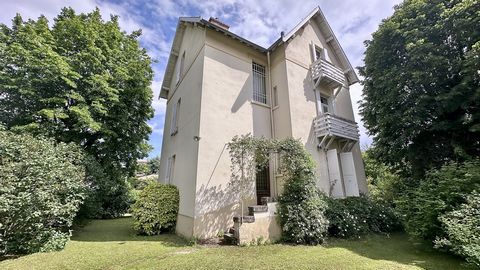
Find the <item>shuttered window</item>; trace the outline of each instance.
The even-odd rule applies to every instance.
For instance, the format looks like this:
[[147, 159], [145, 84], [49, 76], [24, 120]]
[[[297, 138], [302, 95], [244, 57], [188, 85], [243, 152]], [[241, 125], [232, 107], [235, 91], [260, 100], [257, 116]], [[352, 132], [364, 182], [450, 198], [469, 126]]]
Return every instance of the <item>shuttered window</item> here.
[[174, 106], [170, 129], [171, 136], [175, 135], [178, 131], [178, 120], [180, 108], [181, 103], [181, 99], [180, 98]]
[[165, 183], [170, 184], [172, 183], [173, 179], [174, 168], [175, 164], [175, 160], [176, 156], [174, 154], [173, 156], [169, 158], [167, 162], [166, 175]]
[[253, 63], [252, 67], [253, 75], [253, 100], [260, 103], [267, 104], [266, 87], [265, 71], [265, 67], [261, 65], [254, 62]]

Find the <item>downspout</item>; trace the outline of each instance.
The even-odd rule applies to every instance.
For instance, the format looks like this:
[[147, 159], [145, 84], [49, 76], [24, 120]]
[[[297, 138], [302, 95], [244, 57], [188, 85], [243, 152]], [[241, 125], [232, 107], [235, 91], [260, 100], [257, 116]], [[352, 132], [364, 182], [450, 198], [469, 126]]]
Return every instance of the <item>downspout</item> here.
[[[270, 51], [267, 51], [267, 58], [268, 74], [270, 93], [270, 119], [271, 131], [272, 139], [276, 139], [275, 133], [275, 129], [273, 113], [273, 89], [271, 75]], [[277, 178], [276, 174], [277, 168], [276, 169], [277, 163], [276, 165], [277, 160], [275, 159], [273, 163], [273, 169], [274, 189], [274, 193], [276, 197], [278, 196], [277, 191]]]

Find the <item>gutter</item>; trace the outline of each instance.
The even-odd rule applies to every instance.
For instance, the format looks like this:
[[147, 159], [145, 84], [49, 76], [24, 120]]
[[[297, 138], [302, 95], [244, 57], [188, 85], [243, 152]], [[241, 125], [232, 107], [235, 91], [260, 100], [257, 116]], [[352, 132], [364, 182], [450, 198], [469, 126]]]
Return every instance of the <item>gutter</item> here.
[[[270, 51], [267, 51], [267, 58], [268, 76], [270, 92], [270, 117], [271, 133], [272, 139], [276, 139], [275, 130], [273, 110], [274, 105], [273, 103], [274, 99], [273, 92], [273, 88], [271, 76], [271, 66], [270, 55]], [[274, 188], [273, 193], [277, 196], [277, 179], [276, 175], [277, 167], [276, 161], [277, 163], [277, 159], [275, 159], [273, 163], [273, 170]]]

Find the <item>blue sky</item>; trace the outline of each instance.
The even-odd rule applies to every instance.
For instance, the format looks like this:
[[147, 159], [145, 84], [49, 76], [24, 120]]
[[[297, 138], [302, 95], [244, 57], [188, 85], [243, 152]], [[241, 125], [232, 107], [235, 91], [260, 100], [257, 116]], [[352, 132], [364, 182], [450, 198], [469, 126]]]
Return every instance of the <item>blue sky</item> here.
[[[210, 17], [217, 17], [231, 26], [231, 31], [260, 45], [267, 47], [279, 37], [281, 31], [287, 32], [306, 16], [315, 6], [320, 6], [351, 62], [354, 67], [361, 66], [364, 49], [363, 41], [371, 38], [371, 34], [377, 29], [381, 20], [392, 14], [394, 5], [399, 3], [399, 0], [368, 0], [364, 1], [352, 0], [302, 0], [265, 0], [261, 1], [249, 0], [160, 0], [142, 1], [128, 0], [124, 1], [110, 0], [18, 0], [14, 1], [2, 1], [2, 7], [0, 11], [0, 22], [11, 26], [11, 20], [16, 13], [20, 13], [24, 19], [37, 18], [41, 13], [51, 20], [65, 6], [71, 6], [78, 12], [88, 12], [99, 6], [103, 17], [107, 20], [110, 14], [120, 15], [120, 24], [123, 30], [130, 32], [141, 28], [143, 33], [140, 39], [141, 44], [146, 48], [150, 56], [157, 61], [153, 66], [155, 73], [152, 89], [154, 93], [154, 99], [152, 104], [155, 109], [155, 117], [148, 122], [153, 130], [150, 139], [150, 143], [154, 148], [149, 157], [160, 156], [165, 112], [165, 101], [158, 99], [161, 84], [172, 41], [179, 16], [201, 16], [206, 19]], [[370, 144], [372, 140], [366, 133], [358, 113], [358, 102], [361, 98], [362, 89], [361, 85], [357, 83], [350, 88], [355, 114], [355, 120], [360, 123], [361, 142], [362, 146]]]

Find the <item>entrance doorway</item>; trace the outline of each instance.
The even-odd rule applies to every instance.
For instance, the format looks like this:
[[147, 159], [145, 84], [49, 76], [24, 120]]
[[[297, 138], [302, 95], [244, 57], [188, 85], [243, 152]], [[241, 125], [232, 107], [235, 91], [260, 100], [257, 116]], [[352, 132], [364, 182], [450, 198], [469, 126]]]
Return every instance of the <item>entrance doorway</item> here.
[[270, 197], [270, 183], [269, 170], [269, 166], [264, 166], [261, 170], [257, 171], [256, 176], [256, 189], [257, 205], [261, 205], [261, 198], [264, 197]]

